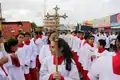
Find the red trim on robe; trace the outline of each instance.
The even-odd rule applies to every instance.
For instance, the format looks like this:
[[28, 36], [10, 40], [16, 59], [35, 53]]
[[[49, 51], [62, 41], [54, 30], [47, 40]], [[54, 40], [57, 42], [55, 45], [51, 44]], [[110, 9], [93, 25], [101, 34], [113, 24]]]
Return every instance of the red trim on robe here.
[[22, 43], [23, 44], [19, 44], [18, 47], [21, 48], [25, 45]]
[[120, 52], [116, 52], [116, 56], [113, 56], [112, 59], [113, 73], [115, 73], [113, 74], [120, 75]]
[[52, 74], [49, 76], [49, 80], [53, 80], [53, 75]]
[[107, 49], [104, 48], [100, 49], [99, 47], [98, 49], [98, 53], [102, 53], [101, 54]]
[[83, 40], [85, 38], [80, 38], [80, 40]]
[[28, 41], [24, 41], [25, 44], [28, 45], [30, 44], [30, 40]]
[[94, 47], [94, 44], [91, 44], [87, 43], [92, 47]]
[[87, 43], [86, 39], [83, 44], [83, 47], [86, 43], [87, 45]]
[[34, 44], [35, 42], [38, 38], [42, 38], [42, 35], [38, 35], [34, 40]]
[[78, 36], [76, 34], [72, 34], [74, 36]]
[[36, 60], [36, 67], [39, 69], [41, 65], [39, 59], [39, 55], [37, 55]]
[[84, 80], [90, 80], [87, 74], [88, 74], [88, 71], [86, 70], [84, 70], [83, 75]]
[[83, 46], [86, 44], [88, 44], [92, 47], [94, 47], [94, 44], [90, 44], [86, 41], [84, 41]]
[[[64, 60], [64, 58], [65, 57], [61, 56], [59, 57], [58, 58], [58, 65], [61, 65]], [[56, 56], [54, 56], [53, 59], [53, 64], [56, 64]]]
[[25, 80], [31, 80], [31, 77], [29, 72], [28, 74], [24, 74], [25, 78]]
[[12, 61], [12, 64], [16, 66], [16, 67], [20, 67], [20, 63], [18, 58], [13, 58], [11, 54], [10, 56]]
[[49, 48], [51, 48], [51, 45], [49, 43]]
[[[53, 75], [52, 74], [50, 75], [48, 80], [53, 80]], [[61, 76], [61, 80], [65, 80], [63, 76]]]
[[37, 80], [37, 73], [35, 72], [37, 72], [36, 68], [31, 68], [30, 70], [31, 80]]
[[74, 57], [73, 58], [73, 59], [76, 64], [78, 70], [82, 75], [83, 73], [83, 68], [81, 64], [78, 60], [79, 56], [78, 57], [77, 52], [72, 51]]
[[0, 63], [0, 68], [3, 64]]
[[7, 77], [8, 75], [3, 66], [1, 66], [1, 68], [4, 72]]

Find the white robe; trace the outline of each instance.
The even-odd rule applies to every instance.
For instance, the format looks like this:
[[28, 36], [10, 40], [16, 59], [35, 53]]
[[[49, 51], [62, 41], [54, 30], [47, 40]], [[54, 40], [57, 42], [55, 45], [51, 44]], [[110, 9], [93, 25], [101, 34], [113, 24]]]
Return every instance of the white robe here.
[[109, 52], [106, 50], [101, 53], [98, 52], [98, 49], [96, 49], [94, 53], [95, 53], [96, 57], [106, 56], [111, 55], [110, 52]]
[[81, 42], [80, 48], [81, 46], [81, 49], [84, 45], [85, 40], [84, 38]]
[[50, 50], [49, 45], [43, 45], [43, 46], [40, 51], [39, 58], [39, 60], [42, 66], [43, 63], [45, 58], [52, 55]]
[[95, 61], [96, 62], [92, 64], [94, 65], [92, 65], [90, 70], [88, 74], [88, 75], [90, 79], [91, 80], [98, 80], [96, 77], [99, 77], [99, 80], [116, 80], [120, 80], [120, 75], [117, 75], [113, 73], [112, 64], [112, 56], [104, 56], [99, 58]]
[[4, 65], [6, 68], [11, 78], [11, 80], [25, 80], [24, 73], [24, 72], [21, 66], [20, 67], [16, 67], [16, 66], [12, 64], [12, 60], [10, 56], [12, 54], [9, 54], [7, 55], [9, 60], [8, 61], [5, 65], [4, 63]]
[[[47, 57], [44, 61], [43, 65], [41, 66], [40, 73], [40, 79], [38, 80], [48, 80], [50, 75], [55, 72], [56, 72], [56, 65], [53, 64], [53, 56], [49, 56], [51, 57]], [[59, 64], [58, 70], [61, 75], [62, 76], [63, 76], [65, 80], [81, 80], [79, 78], [79, 74], [76, 66], [74, 62], [71, 64], [71, 71], [67, 71], [65, 68], [65, 65], [63, 60], [63, 62], [60, 66]]]
[[24, 42], [24, 46], [25, 45], [27, 49], [25, 49], [29, 51], [26, 51], [30, 54], [27, 56], [31, 56], [29, 57], [30, 63], [30, 68], [35, 68], [36, 66], [36, 60], [37, 52], [37, 48], [35, 44], [35, 42], [34, 44], [31, 40], [29, 45], [26, 45]]
[[[4, 64], [2, 67], [0, 67], [0, 80], [12, 80]], [[2, 52], [0, 52], [0, 60], [3, 57], [3, 53]], [[5, 72], [7, 73], [5, 74]], [[8, 74], [8, 76], [6, 74]], [[3, 69], [5, 69], [3, 70]], [[3, 68], [2, 68], [3, 67]], [[5, 71], [4, 71], [5, 70]]]
[[39, 38], [35, 40], [35, 44], [37, 47], [37, 55], [39, 55], [41, 49], [44, 43], [43, 38]]
[[78, 44], [78, 40], [77, 42], [78, 38], [76, 35], [73, 39], [72, 51], [77, 52], [78, 50], [78, 45], [77, 47]]
[[69, 46], [70, 48], [71, 46], [71, 35], [69, 34], [66, 35], [66, 40]]
[[99, 38], [100, 39], [106, 40], [106, 36], [102, 35], [100, 35]]
[[[20, 64], [22, 67], [25, 74], [28, 74], [29, 73], [30, 63], [31, 55], [28, 49], [29, 49], [28, 46], [24, 45], [23, 47], [19, 47], [16, 53], [18, 56], [19, 61], [20, 59]], [[31, 51], [31, 50], [30, 49], [30, 51]], [[28, 66], [25, 66], [26, 65]]]
[[109, 37], [106, 37], [106, 44], [105, 48], [110, 48], [110, 41]]
[[42, 40], [43, 38], [43, 45], [47, 45], [47, 41], [48, 37], [47, 36], [43, 36]]
[[72, 34], [70, 37], [71, 42], [70, 40], [70, 47], [73, 48], [73, 46], [74, 36]]
[[92, 64], [91, 59], [90, 57], [95, 54], [94, 53], [95, 48], [90, 46], [90, 45], [86, 43], [83, 47], [79, 53], [79, 61], [80, 61], [82, 65], [84, 70], [89, 70]]

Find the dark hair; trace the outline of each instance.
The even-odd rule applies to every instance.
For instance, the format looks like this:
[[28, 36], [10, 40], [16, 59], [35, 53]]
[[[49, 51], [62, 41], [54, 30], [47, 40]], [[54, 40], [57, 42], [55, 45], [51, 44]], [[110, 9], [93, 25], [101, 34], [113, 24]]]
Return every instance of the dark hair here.
[[29, 32], [25, 32], [24, 36], [25, 35], [27, 35], [31, 37], [31, 34]]
[[76, 29], [75, 31], [73, 31], [74, 34], [78, 34], [77, 33]]
[[20, 33], [16, 36], [16, 40], [18, 36], [21, 35], [25, 36], [25, 34], [24, 33]]
[[93, 38], [96, 38], [94, 36], [90, 35], [86, 38], [88, 39]]
[[80, 31], [80, 34], [84, 34], [84, 32]]
[[106, 43], [106, 41], [102, 39], [97, 40], [99, 41], [100, 45], [101, 46], [105, 47]]
[[90, 34], [87, 32], [86, 31], [84, 38], [86, 40], [87, 40]]
[[80, 31], [78, 31], [76, 32], [80, 34]]
[[40, 31], [36, 31], [35, 34], [37, 35], [41, 35], [44, 34]]
[[0, 38], [3, 37], [2, 31], [0, 31]]
[[50, 36], [54, 33], [57, 33], [55, 31], [51, 31], [49, 35], [47, 40], [47, 44], [50, 44], [50, 39], [49, 41]]
[[58, 42], [58, 46], [61, 51], [61, 52], [63, 55], [65, 60], [66, 66], [66, 70], [71, 71], [71, 66], [73, 55], [69, 46], [67, 43], [67, 41], [66, 43], [63, 39], [59, 38]]
[[5, 51], [9, 53], [11, 52], [11, 47], [17, 45], [18, 44], [18, 40], [13, 38], [10, 39], [6, 42], [4, 43]]
[[115, 41], [115, 45], [113, 47], [114, 50], [117, 51], [116, 40], [118, 40], [120, 43], [120, 33], [117, 37], [117, 38]]

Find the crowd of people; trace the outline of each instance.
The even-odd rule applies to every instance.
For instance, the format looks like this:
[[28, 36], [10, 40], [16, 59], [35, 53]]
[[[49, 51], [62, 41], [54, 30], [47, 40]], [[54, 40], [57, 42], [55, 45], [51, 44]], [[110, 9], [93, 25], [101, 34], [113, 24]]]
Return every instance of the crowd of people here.
[[[74, 31], [71, 33], [64, 33], [60, 34], [53, 30], [54, 31], [50, 31], [43, 34], [42, 32], [35, 32], [35, 34], [29, 33], [27, 32], [23, 33], [19, 33], [15, 38], [11, 38], [7, 40], [4, 42], [2, 33], [0, 31], [0, 80], [120, 80], [120, 62], [119, 64], [120, 58], [120, 34], [116, 33], [110, 33], [100, 32], [96, 33], [90, 32]], [[56, 63], [58, 66], [58, 71], [56, 71]], [[58, 60], [55, 59], [57, 58]]]

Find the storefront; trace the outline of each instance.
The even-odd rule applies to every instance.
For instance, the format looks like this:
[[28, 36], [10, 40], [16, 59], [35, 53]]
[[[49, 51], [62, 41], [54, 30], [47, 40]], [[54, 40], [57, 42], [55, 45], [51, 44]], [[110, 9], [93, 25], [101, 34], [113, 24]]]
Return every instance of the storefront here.
[[110, 25], [113, 32], [116, 32], [120, 31], [120, 23], [113, 23]]

